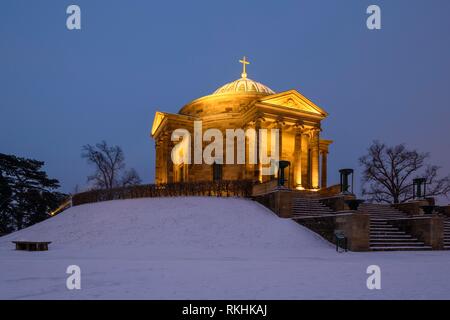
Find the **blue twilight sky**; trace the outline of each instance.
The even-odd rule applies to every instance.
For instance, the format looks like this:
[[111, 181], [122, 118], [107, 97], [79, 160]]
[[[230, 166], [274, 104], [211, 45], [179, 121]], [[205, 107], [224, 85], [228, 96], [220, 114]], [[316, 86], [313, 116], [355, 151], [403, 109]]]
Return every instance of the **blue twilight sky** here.
[[[450, 172], [450, 36], [450, 0], [413, 1], [409, 0], [297, 0], [293, 1], [207, 0], [160, 1], [128, 0], [39, 0], [0, 0], [0, 152], [44, 160], [50, 176], [60, 180], [64, 191], [71, 192], [75, 185], [85, 186], [87, 175], [92, 171], [80, 156], [82, 145], [104, 140], [123, 147], [128, 167], [135, 167], [145, 182], [150, 183], [154, 178], [154, 145], [149, 135], [154, 112], [160, 110], [176, 113], [180, 107], [191, 100], [210, 93], [223, 84], [239, 77], [242, 68], [238, 61], [244, 54], [250, 58], [249, 77], [279, 91], [295, 88], [329, 112], [329, 118], [324, 123], [323, 137], [335, 140], [329, 156], [329, 181], [338, 182], [337, 169], [344, 167], [357, 168], [357, 160], [375, 138], [391, 144], [403, 143], [431, 153], [433, 162], [443, 167], [442, 174]], [[66, 7], [71, 4], [80, 5], [82, 12], [82, 31], [66, 30]], [[372, 32], [366, 28], [366, 8], [371, 4], [378, 4], [382, 11], [382, 30]]]

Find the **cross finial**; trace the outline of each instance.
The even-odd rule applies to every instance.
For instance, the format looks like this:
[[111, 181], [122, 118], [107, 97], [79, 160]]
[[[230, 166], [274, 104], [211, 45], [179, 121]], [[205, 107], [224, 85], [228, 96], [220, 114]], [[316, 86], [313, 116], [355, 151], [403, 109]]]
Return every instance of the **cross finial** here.
[[239, 62], [243, 64], [243, 73], [241, 75], [242, 78], [247, 78], [246, 67], [247, 64], [250, 64], [250, 62], [246, 60], [246, 59], [245, 55], [242, 60], [239, 60]]

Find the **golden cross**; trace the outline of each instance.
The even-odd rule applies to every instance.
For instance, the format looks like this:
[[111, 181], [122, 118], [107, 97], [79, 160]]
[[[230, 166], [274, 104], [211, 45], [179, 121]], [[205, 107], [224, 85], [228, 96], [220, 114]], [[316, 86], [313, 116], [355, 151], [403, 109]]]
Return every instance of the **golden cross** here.
[[243, 73], [241, 75], [242, 78], [247, 78], [246, 67], [247, 64], [249, 64], [251, 63], [247, 61], [245, 55], [242, 60], [239, 60], [239, 62], [243, 64]]

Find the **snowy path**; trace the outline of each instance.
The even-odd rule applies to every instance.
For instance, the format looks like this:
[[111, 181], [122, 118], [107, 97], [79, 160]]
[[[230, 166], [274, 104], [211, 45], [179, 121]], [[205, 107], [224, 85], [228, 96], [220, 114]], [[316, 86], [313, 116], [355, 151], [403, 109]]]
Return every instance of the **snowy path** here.
[[[353, 253], [337, 254], [332, 246], [313, 233], [291, 221], [278, 218], [265, 208], [249, 200], [205, 198], [167, 198], [114, 201], [76, 207], [42, 223], [0, 239], [0, 299], [334, 299], [450, 299], [450, 251], [419, 252]], [[12, 239], [53, 241], [48, 252], [25, 252], [13, 251]], [[366, 286], [366, 268], [373, 264], [379, 265], [382, 271], [381, 290], [368, 290]], [[66, 285], [66, 267], [74, 264], [81, 267], [81, 290], [67, 290]]]

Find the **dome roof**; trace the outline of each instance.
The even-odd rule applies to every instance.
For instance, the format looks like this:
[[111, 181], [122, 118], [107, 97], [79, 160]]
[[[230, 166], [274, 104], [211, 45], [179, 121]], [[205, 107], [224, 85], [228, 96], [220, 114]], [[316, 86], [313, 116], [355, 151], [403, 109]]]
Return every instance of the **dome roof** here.
[[227, 93], [256, 93], [268, 95], [276, 93], [273, 90], [266, 86], [258, 82], [248, 78], [243, 77], [232, 82], [226, 84], [217, 89], [213, 94], [214, 95], [222, 94]]

